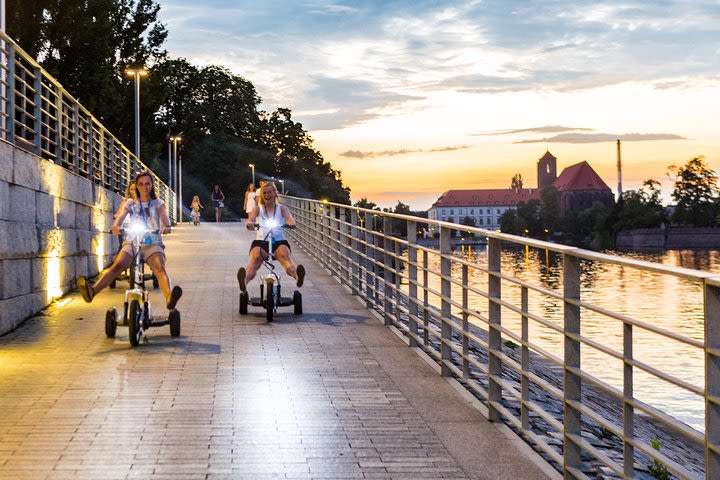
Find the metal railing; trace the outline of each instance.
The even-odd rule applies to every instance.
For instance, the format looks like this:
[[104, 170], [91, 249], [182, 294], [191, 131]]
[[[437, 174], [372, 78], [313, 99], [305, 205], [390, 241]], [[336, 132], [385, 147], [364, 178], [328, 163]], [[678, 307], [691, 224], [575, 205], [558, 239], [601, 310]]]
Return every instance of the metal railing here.
[[[620, 257], [456, 224], [290, 197], [284, 198], [300, 227], [292, 232], [293, 239], [383, 318], [386, 325], [392, 325], [404, 333], [410, 346], [420, 348], [439, 363], [442, 375], [456, 378], [487, 406], [490, 421], [504, 421], [569, 478], [592, 478], [598, 471], [587, 469], [589, 464], [599, 465], [606, 477], [637, 478], [636, 462], [661, 470], [677, 479], [720, 479], [720, 277], [710, 273]], [[636, 270], [647, 274], [678, 277], [697, 286], [704, 311], [704, 331], [698, 339], [581, 299], [581, 266], [583, 262]], [[704, 387], [640, 359], [632, 351], [642, 331], [658, 337], [657, 350], [673, 341], [704, 356]], [[675, 416], [637, 398], [634, 392], [641, 375], [653, 377], [704, 401], [705, 433], [689, 426]], [[539, 249], [560, 256], [560, 281], [554, 289], [516, 276], [501, 267], [501, 255], [505, 249]], [[618, 386], [590, 374], [580, 363], [589, 350], [618, 363]], [[454, 231], [470, 233], [486, 243], [483, 263], [466, 258], [450, 250]], [[619, 324], [620, 348], [594, 338], [586, 331], [589, 317]], [[559, 304], [558, 322], [530, 308], [532, 296], [548, 297]], [[560, 336], [559, 355], [532, 339], [528, 331], [539, 327]], [[680, 453], [656, 446], [649, 436], [665, 434], [678, 443]], [[439, 247], [423, 246], [417, 232], [427, 229], [439, 232]], [[593, 430], [615, 440], [614, 450], [593, 440]], [[502, 297], [511, 288], [519, 289], [518, 304]], [[469, 302], [469, 298], [481, 298], [487, 306], [484, 312]], [[472, 275], [485, 277], [485, 289], [468, 280]], [[407, 230], [402, 235], [392, 230]]]
[[[0, 33], [0, 138], [19, 147], [65, 168], [101, 187], [122, 195], [128, 184], [138, 172], [149, 169], [31, 57], [4, 33]], [[153, 179], [159, 197], [166, 202], [173, 221], [175, 216], [175, 193], [153, 173]]]

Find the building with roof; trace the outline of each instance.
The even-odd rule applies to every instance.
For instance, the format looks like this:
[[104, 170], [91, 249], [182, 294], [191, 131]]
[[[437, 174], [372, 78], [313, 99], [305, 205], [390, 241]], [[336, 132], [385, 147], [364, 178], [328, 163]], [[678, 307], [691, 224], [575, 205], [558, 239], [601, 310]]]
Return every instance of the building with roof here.
[[535, 199], [540, 200], [540, 189], [549, 186], [555, 186], [559, 192], [561, 213], [564, 215], [573, 210], [580, 210], [588, 208], [597, 201], [612, 209], [615, 201], [612, 191], [588, 163], [584, 161], [566, 168], [557, 177], [557, 158], [548, 151], [537, 162], [537, 176], [538, 188], [506, 189], [450, 190], [441, 195], [428, 211], [428, 219], [462, 223], [466, 217], [472, 218], [477, 227], [494, 230], [500, 229], [500, 218], [504, 212], [517, 207], [519, 203]]
[[442, 194], [440, 198], [433, 204], [428, 213], [430, 219], [460, 223], [467, 217], [472, 218], [477, 227], [493, 230], [500, 229], [500, 218], [505, 211], [516, 207], [521, 202], [526, 202], [533, 199], [540, 200], [540, 190], [524, 188], [522, 189], [493, 189], [471, 190], [450, 190]]

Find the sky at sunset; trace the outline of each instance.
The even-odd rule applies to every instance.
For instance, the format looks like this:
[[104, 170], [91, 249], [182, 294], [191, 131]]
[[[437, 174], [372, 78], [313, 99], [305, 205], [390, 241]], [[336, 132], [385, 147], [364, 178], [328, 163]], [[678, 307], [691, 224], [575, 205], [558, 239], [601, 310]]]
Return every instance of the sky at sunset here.
[[342, 173], [343, 183], [351, 188], [352, 201], [365, 197], [381, 206], [394, 206], [400, 200], [415, 209], [427, 209], [445, 189], [507, 188], [514, 173], [521, 173], [527, 186], [536, 187], [536, 161], [549, 149], [558, 159], [558, 170], [586, 159], [614, 191], [617, 185], [615, 139], [623, 140], [623, 189], [635, 188], [648, 178], [661, 180], [667, 201], [672, 184], [666, 168], [703, 154], [711, 167], [720, 171], [720, 4], [717, 0], [611, 1], [508, 0], [468, 1], [382, 0], [378, 1], [226, 0], [155, 0], [162, 6], [161, 18], [170, 31], [167, 48], [171, 57], [184, 57], [197, 65], [220, 64], [254, 83], [267, 111], [286, 106], [310, 133], [323, 157]]

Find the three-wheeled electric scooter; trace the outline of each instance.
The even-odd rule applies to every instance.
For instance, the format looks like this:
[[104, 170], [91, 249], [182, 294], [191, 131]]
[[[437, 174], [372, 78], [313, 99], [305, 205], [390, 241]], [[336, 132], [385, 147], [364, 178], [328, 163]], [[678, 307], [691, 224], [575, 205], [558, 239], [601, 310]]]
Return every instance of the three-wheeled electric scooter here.
[[259, 297], [250, 297], [247, 291], [240, 293], [239, 302], [239, 313], [245, 316], [248, 312], [248, 305], [266, 308], [266, 320], [271, 323], [278, 307], [294, 306], [294, 315], [302, 315], [302, 294], [297, 290], [294, 291], [292, 298], [281, 296], [281, 284], [279, 275], [275, 271], [274, 257], [273, 250], [273, 230], [280, 228], [285, 228], [285, 225], [279, 225], [271, 219], [266, 222], [266, 226], [261, 227], [259, 224], [255, 223], [255, 229], [262, 229], [264, 232], [264, 240], [268, 242], [268, 256], [262, 261], [268, 272], [260, 277]]
[[149, 328], [169, 325], [171, 336], [178, 337], [180, 333], [181, 314], [177, 309], [172, 309], [167, 318], [159, 317], [153, 317], [152, 307], [149, 301], [149, 294], [145, 287], [144, 264], [141, 252], [142, 240], [149, 234], [158, 233], [158, 230], [148, 230], [144, 222], [133, 222], [121, 233], [126, 233], [131, 240], [134, 256], [130, 271], [133, 278], [130, 283], [130, 287], [125, 293], [123, 318], [118, 322], [117, 311], [113, 306], [106, 311], [105, 332], [108, 338], [114, 338], [118, 323], [127, 325], [130, 344], [134, 347], [138, 345]]

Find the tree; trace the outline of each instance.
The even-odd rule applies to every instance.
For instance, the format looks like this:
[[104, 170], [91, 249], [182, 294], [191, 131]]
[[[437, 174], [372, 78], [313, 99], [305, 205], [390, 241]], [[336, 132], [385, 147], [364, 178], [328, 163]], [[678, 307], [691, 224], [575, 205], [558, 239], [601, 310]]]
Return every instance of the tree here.
[[552, 186], [546, 186], [541, 191], [541, 204], [539, 214], [543, 237], [547, 237], [549, 233], [558, 231], [562, 221], [560, 206], [560, 194], [556, 187]]
[[523, 179], [521, 174], [520, 173], [516, 173], [512, 178], [511, 180], [511, 184], [510, 188], [513, 189], [522, 189], [523, 187]]
[[9, 0], [8, 5], [8, 33], [74, 96], [124, 143], [131, 144], [134, 135], [133, 108], [133, 80], [125, 75], [125, 69], [131, 66], [148, 67], [164, 58], [167, 52], [162, 48], [167, 36], [167, 29], [158, 19], [159, 5], [152, 0]]
[[613, 226], [615, 231], [619, 231], [640, 228], [652, 228], [660, 226], [665, 219], [664, 210], [661, 202], [660, 191], [660, 183], [653, 179], [647, 179], [639, 190], [631, 190], [623, 192], [621, 201], [619, 202], [620, 208], [617, 216], [617, 220]]
[[671, 219], [677, 223], [699, 226], [714, 226], [716, 215], [718, 211], [718, 188], [717, 184], [718, 178], [715, 172], [706, 165], [703, 155], [690, 160], [684, 165], [680, 167], [673, 165], [669, 166], [669, 175], [674, 176], [674, 189], [671, 196], [677, 203]]

